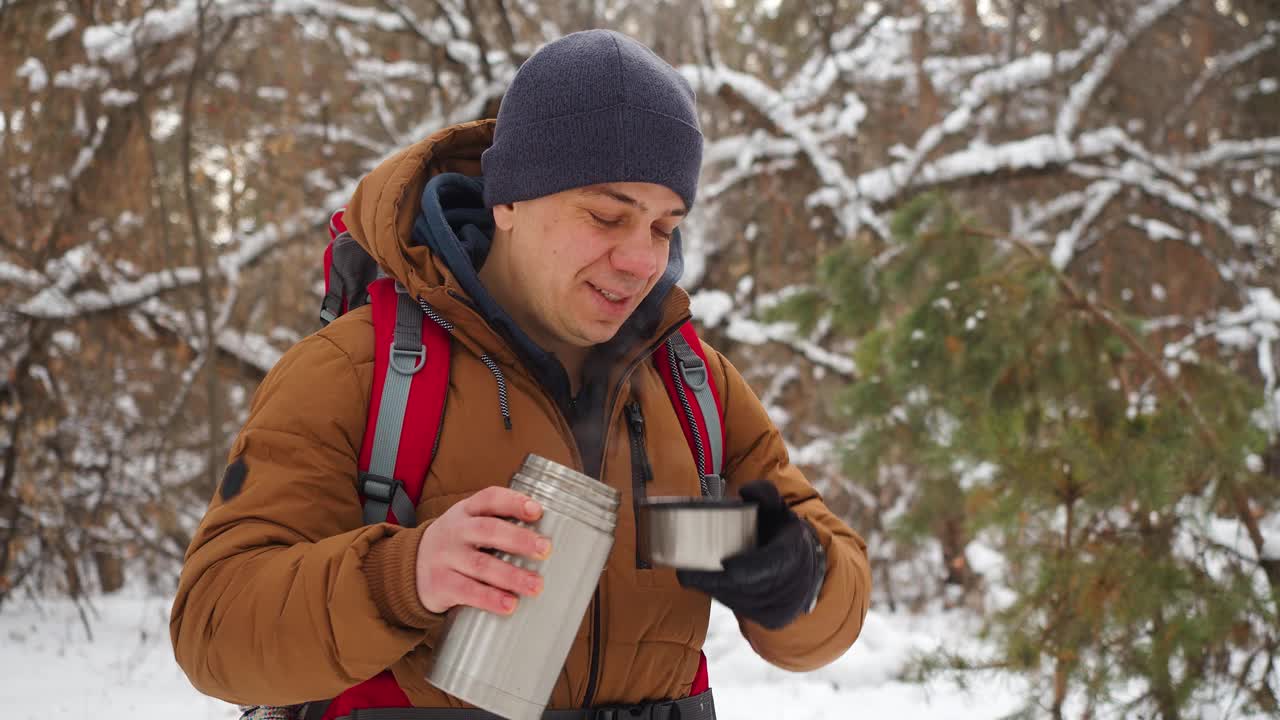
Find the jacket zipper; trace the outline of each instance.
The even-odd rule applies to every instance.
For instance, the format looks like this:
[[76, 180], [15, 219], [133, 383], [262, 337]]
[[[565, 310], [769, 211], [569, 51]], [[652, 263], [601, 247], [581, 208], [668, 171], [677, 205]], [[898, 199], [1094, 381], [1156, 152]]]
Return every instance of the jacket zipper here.
[[[591, 708], [597, 688], [600, 671], [602, 637], [601, 602], [601, 591], [598, 584], [593, 596], [592, 605], [591, 651], [588, 682], [582, 705], [583, 708]], [[605, 410], [605, 420], [611, 417], [621, 386], [640, 364], [651, 356], [653, 352], [670, 338], [690, 317], [686, 315], [659, 335], [658, 339], [637, 356], [620, 376], [618, 384], [610, 395], [610, 400]], [[570, 439], [574, 439], [571, 427], [560, 411], [556, 402], [552, 399], [551, 404], [556, 415], [560, 420]], [[585, 467], [575, 440], [572, 444], [578, 469]], [[451, 291], [449, 294], [473, 310], [477, 310], [473, 305]], [[608, 436], [606, 432], [604, 444], [601, 449], [602, 457], [607, 457]], [[645, 456], [644, 463], [647, 477], [652, 475]], [[602, 461], [601, 476], [605, 475]], [[571, 398], [571, 402], [576, 404], [576, 398]], [[643, 420], [641, 415], [641, 434]]]
[[[582, 706], [585, 710], [591, 708], [597, 688], [600, 662], [602, 628], [600, 618], [601, 593], [598, 585], [593, 600], [593, 617], [591, 659], [588, 683]], [[610, 394], [604, 417], [607, 421], [612, 415], [621, 387], [639, 365], [650, 357], [655, 350], [664, 343], [689, 319], [690, 315], [685, 315], [658, 336], [658, 340], [651, 344], [631, 362], [621, 375], [617, 385]], [[608, 456], [608, 434], [607, 432], [601, 450], [603, 458]], [[601, 476], [604, 476], [603, 460], [601, 466]]]
[[598, 584], [592, 601], [592, 624], [591, 628], [592, 648], [590, 659], [589, 678], [584, 698], [583, 708], [590, 708], [590, 702], [594, 697], [598, 680], [600, 659], [600, 636], [602, 631], [601, 610], [601, 594]]
[[[633, 513], [637, 526], [637, 541], [639, 538], [639, 514], [640, 502], [646, 495], [646, 485], [653, 477], [645, 446], [644, 418], [639, 403], [634, 400], [624, 407], [627, 415], [631, 453], [633, 504]], [[640, 543], [636, 544], [636, 568], [641, 569], [650, 569], [650, 564], [642, 559]]]

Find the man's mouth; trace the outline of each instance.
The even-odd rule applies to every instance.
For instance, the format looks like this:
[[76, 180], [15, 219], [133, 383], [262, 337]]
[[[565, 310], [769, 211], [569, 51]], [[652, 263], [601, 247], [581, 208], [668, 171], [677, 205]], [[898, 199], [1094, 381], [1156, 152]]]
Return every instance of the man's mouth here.
[[630, 295], [623, 294], [604, 289], [592, 283], [587, 283], [606, 299], [613, 303], [622, 303], [629, 299]]

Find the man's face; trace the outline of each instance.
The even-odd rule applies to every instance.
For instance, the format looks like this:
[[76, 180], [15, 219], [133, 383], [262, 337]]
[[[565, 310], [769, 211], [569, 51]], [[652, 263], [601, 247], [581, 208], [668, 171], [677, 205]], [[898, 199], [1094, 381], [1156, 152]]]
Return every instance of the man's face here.
[[508, 235], [507, 246], [496, 254], [505, 267], [493, 268], [505, 286], [502, 291], [508, 312], [534, 340], [549, 351], [558, 353], [603, 343], [612, 338], [658, 281], [667, 267], [672, 233], [685, 214], [684, 202], [671, 189], [657, 184], [620, 182], [590, 186], [493, 208], [497, 227]]

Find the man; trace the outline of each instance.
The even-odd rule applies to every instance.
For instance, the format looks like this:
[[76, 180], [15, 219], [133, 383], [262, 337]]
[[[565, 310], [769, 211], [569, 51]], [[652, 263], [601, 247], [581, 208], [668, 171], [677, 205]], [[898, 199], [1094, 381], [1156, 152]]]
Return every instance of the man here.
[[232, 465], [191, 544], [173, 611], [170, 629], [178, 661], [199, 690], [236, 703], [288, 705], [335, 695], [389, 668], [411, 705], [429, 707], [463, 707], [425, 680], [446, 610], [459, 604], [510, 614], [522, 598], [541, 592], [541, 578], [480, 550], [486, 547], [539, 558], [555, 552], [537, 534], [506, 519], [535, 520], [542, 509], [504, 486], [530, 451], [581, 470], [623, 492], [614, 547], [597, 591], [599, 626], [583, 622], [550, 700], [551, 710], [681, 699], [690, 693], [714, 595], [736, 612], [755, 652], [782, 668], [806, 671], [832, 661], [856, 640], [867, 608], [871, 580], [863, 541], [831, 513], [788, 458], [782, 438], [741, 376], [728, 361], [704, 344], [724, 415], [726, 490], [762, 502], [762, 543], [721, 573], [686, 573], [638, 566], [631, 494], [633, 463], [623, 408], [635, 406], [645, 419], [651, 495], [699, 496], [699, 475], [660, 377], [647, 358], [689, 315], [688, 296], [674, 284], [683, 268], [678, 227], [694, 201], [703, 148], [692, 90], [676, 71], [639, 43], [616, 32], [589, 30], [548, 44], [521, 67], [502, 103], [498, 118], [449, 128], [389, 158], [362, 181], [346, 211], [350, 232], [386, 272], [451, 326], [453, 360], [443, 425], [413, 527], [363, 523], [355, 482], [372, 381], [373, 335], [368, 308], [354, 310], [288, 351], [259, 388], [247, 424], [231, 448]]

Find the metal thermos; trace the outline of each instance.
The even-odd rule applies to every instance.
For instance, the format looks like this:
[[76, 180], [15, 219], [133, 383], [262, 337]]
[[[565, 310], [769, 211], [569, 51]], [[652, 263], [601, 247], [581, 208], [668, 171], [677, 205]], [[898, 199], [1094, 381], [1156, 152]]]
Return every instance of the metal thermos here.
[[511, 488], [533, 498], [543, 506], [543, 516], [530, 527], [552, 541], [551, 556], [543, 561], [498, 552], [496, 556], [517, 566], [539, 572], [544, 578], [543, 590], [537, 597], [521, 597], [515, 611], [507, 617], [464, 605], [451, 609], [427, 679], [436, 687], [475, 706], [512, 720], [538, 720], [542, 715], [595, 590], [614, 541], [620, 492], [579, 472], [531, 453], [509, 483]]

